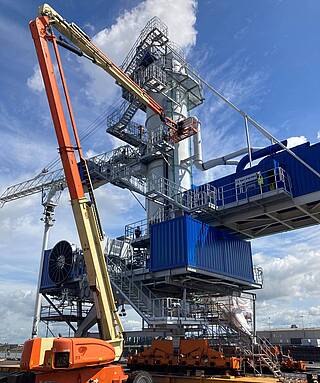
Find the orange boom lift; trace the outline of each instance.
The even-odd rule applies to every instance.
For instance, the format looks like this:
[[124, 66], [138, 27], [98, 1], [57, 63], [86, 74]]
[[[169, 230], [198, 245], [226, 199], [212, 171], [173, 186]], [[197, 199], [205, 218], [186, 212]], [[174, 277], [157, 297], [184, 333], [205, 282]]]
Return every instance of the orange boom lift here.
[[[11, 381], [29, 383], [51, 382], [60, 383], [79, 383], [83, 382], [118, 383], [127, 381], [128, 377], [117, 362], [120, 358], [123, 350], [123, 328], [118, 316], [104, 255], [104, 236], [96, 204], [89, 172], [80, 142], [58, 48], [61, 45], [81, 56], [84, 56], [103, 69], [115, 79], [117, 83], [127, 90], [144, 105], [159, 115], [163, 123], [168, 126], [171, 140], [177, 142], [196, 133], [198, 128], [186, 121], [176, 122], [165, 115], [162, 107], [155, 101], [103, 53], [77, 25], [68, 22], [48, 5], [44, 4], [39, 9], [39, 16], [29, 24], [34, 42], [56, 134], [62, 163], [71, 200], [72, 209], [84, 256], [89, 284], [94, 298], [98, 324], [101, 339], [79, 338], [35, 338], [25, 342], [21, 362], [22, 373]], [[60, 93], [48, 44], [52, 44], [73, 134], [73, 142], [71, 139]], [[78, 166], [79, 161], [88, 191], [88, 199], [85, 194]], [[64, 40], [58, 40], [53, 32], [53, 27], [73, 44], [72, 46]]]

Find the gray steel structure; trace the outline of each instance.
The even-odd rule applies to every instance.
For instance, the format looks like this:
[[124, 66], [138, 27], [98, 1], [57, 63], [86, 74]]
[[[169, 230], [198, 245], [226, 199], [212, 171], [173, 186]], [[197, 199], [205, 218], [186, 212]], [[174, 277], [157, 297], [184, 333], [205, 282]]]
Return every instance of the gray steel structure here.
[[[147, 263], [150, 251], [149, 225], [187, 213], [202, 221], [214, 226], [231, 229], [246, 239], [297, 228], [287, 215], [288, 206], [296, 209], [299, 215], [307, 215], [311, 222], [305, 221], [304, 225], [320, 222], [317, 209], [310, 213], [304, 204], [319, 200], [318, 196], [309, 196], [313, 201], [293, 201], [290, 187], [286, 188], [275, 182], [274, 190], [267, 192], [262, 191], [256, 196], [231, 205], [216, 206], [217, 190], [209, 184], [194, 190], [190, 190], [192, 165], [202, 170], [223, 164], [236, 165], [235, 158], [247, 152], [251, 160], [252, 147], [250, 143], [249, 126], [254, 127], [270, 140], [283, 144], [269, 133], [258, 123], [238, 108], [202, 79], [188, 64], [181, 50], [168, 39], [167, 27], [157, 18], [152, 18], [145, 27], [122, 64], [122, 69], [143, 88], [161, 102], [168, 115], [178, 121], [204, 101], [202, 86], [206, 85], [219, 98], [242, 116], [247, 139], [247, 147], [222, 157], [203, 162], [201, 151], [201, 137], [200, 132], [193, 140], [187, 139], [178, 144], [172, 142], [166, 126], [124, 89], [122, 95], [124, 102], [107, 117], [107, 132], [127, 143], [113, 150], [88, 159], [88, 165], [94, 188], [99, 187], [107, 183], [138, 193], [146, 198], [147, 216], [143, 222], [127, 223], [123, 237], [109, 241], [106, 252], [111, 280], [118, 299], [119, 308], [129, 303], [141, 317], [144, 328], [154, 331], [168, 331], [173, 335], [196, 334], [200, 336], [210, 336], [220, 342], [244, 331], [232, 325], [232, 315], [221, 315], [222, 308], [218, 301], [227, 296], [232, 297], [262, 287], [262, 269], [256, 269], [256, 279], [254, 284], [212, 273], [184, 268], [151, 273]], [[61, 292], [60, 296], [45, 297], [49, 305], [44, 305], [41, 315], [43, 321], [47, 323], [62, 321], [75, 324], [72, 329], [79, 336], [87, 333], [94, 322], [95, 312], [88, 301], [84, 310], [78, 308], [81, 297], [68, 296], [68, 292]], [[53, 194], [64, 189], [66, 185], [62, 169], [51, 172], [45, 171], [31, 180], [9, 187], [0, 197], [1, 204], [36, 193]], [[138, 110], [146, 112], [147, 118], [145, 126], [132, 119]], [[287, 151], [310, 170], [310, 166], [284, 146]], [[199, 127], [199, 121], [194, 117], [188, 117], [188, 123]], [[255, 327], [253, 322], [250, 340], [255, 339]], [[134, 235], [138, 226], [142, 232], [138, 238]], [[249, 352], [250, 347], [247, 340], [243, 349]], [[282, 169], [281, 174], [284, 178], [289, 177]]]

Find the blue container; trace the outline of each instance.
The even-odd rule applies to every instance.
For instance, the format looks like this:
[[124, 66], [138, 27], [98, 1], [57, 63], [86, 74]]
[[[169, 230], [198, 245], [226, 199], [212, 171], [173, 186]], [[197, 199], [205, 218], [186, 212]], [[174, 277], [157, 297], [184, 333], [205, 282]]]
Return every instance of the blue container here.
[[156, 224], [151, 226], [151, 244], [150, 271], [157, 271], [180, 268], [188, 266], [223, 275], [251, 282], [254, 282], [251, 246], [250, 242], [239, 239], [234, 235], [229, 234], [224, 231], [211, 227], [188, 216], [183, 216], [171, 220]]

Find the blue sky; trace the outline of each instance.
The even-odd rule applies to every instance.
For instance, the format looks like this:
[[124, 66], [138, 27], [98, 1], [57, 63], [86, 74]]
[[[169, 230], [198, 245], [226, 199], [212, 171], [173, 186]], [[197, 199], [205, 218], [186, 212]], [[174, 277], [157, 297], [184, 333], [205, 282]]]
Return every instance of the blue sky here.
[[[320, 129], [320, 52], [318, 47], [320, 4], [317, 0], [236, 0], [181, 0], [111, 1], [99, 0], [85, 1], [66, 0], [50, 2], [65, 18], [79, 24], [119, 65], [147, 20], [156, 14], [168, 24], [171, 38], [185, 48], [190, 62], [206, 79], [244, 110], [266, 126], [279, 139], [304, 136], [312, 142], [317, 142]], [[0, 68], [0, 193], [9, 185], [32, 177], [57, 156], [55, 139], [46, 99], [38, 74], [37, 61], [28, 25], [29, 20], [36, 16], [38, 2], [0, 0], [0, 41], [1, 45]], [[317, 300], [319, 291], [315, 283], [320, 277], [320, 261], [318, 228], [314, 227], [253, 242], [255, 261], [265, 268], [265, 288], [258, 296], [258, 317], [262, 328], [269, 320], [275, 327], [301, 321], [301, 314], [306, 317], [305, 323], [319, 324], [320, 305]], [[22, 340], [30, 334], [33, 294], [36, 283], [42, 232], [40, 195], [7, 204], [0, 212], [0, 250], [1, 256], [0, 279], [0, 340]], [[65, 53], [63, 60], [79, 131], [83, 130], [118, 99], [119, 91], [113, 81], [104, 72]], [[206, 102], [195, 113], [201, 118], [203, 128], [205, 160], [240, 148], [244, 143], [243, 125], [239, 117], [216, 101], [210, 93], [206, 92]], [[96, 191], [106, 232], [113, 237], [122, 234], [124, 225], [143, 216], [143, 211], [128, 192], [109, 186]], [[56, 224], [51, 236], [50, 245], [63, 238], [78, 243], [67, 195], [65, 192], [56, 215]], [[84, 150], [90, 154], [111, 150], [117, 143], [105, 134], [105, 127], [101, 126], [94, 135], [84, 143]], [[195, 173], [195, 182], [209, 181], [231, 169], [220, 168], [203, 174]], [[254, 143], [261, 146], [268, 143], [252, 131]], [[134, 317], [127, 322], [128, 328], [137, 325]]]

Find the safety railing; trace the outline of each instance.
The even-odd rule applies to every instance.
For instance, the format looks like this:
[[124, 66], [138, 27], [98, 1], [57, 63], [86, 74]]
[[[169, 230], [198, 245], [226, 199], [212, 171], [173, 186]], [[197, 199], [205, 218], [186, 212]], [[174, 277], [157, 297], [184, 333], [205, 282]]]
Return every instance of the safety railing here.
[[139, 58], [139, 53], [144, 51], [142, 50], [156, 42], [159, 45], [164, 45], [168, 40], [168, 28], [159, 18], [155, 16], [149, 21], [141, 32], [138, 38], [121, 65], [121, 67], [126, 73], [131, 74], [135, 68], [135, 63], [135, 59]]
[[166, 125], [162, 124], [156, 129], [154, 129], [148, 132], [147, 145], [147, 151], [148, 153], [152, 153], [156, 151], [161, 151], [165, 150], [166, 151], [174, 148], [174, 143], [171, 139], [169, 129]]
[[272, 194], [276, 192], [283, 191], [291, 195], [291, 181], [287, 172], [282, 167], [275, 167], [275, 168], [262, 172], [256, 172], [236, 179], [232, 183], [217, 187], [217, 193], [216, 204], [218, 208], [228, 207], [228, 205], [235, 203], [243, 203], [255, 197], [262, 196], [267, 194]]
[[158, 298], [152, 299], [152, 315], [154, 319], [163, 319], [165, 318], [171, 320], [176, 320], [189, 319], [193, 319], [192, 313], [188, 309], [188, 305], [185, 305], [182, 299], [169, 297], [164, 298]]
[[109, 152], [97, 155], [93, 157], [88, 160], [88, 166], [92, 163], [102, 168], [107, 165], [118, 163], [122, 163], [126, 164], [132, 160], [137, 160], [139, 157], [139, 152], [134, 148], [129, 145], [123, 145]]
[[210, 184], [206, 184], [198, 187], [185, 193], [186, 202], [186, 206], [192, 211], [197, 211], [197, 209], [203, 209], [201, 208], [212, 206], [210, 207], [215, 208], [216, 204], [216, 188]]
[[149, 220], [145, 219], [144, 220], [140, 220], [133, 223], [127, 224], [125, 227], [125, 238], [131, 240], [140, 239], [148, 236], [148, 221]]
[[158, 65], [161, 64], [161, 59], [160, 62], [155, 62], [151, 64], [144, 68], [142, 68], [135, 72], [133, 76], [133, 80], [141, 87], [150, 91], [157, 92], [162, 92], [166, 87], [167, 83], [167, 79], [166, 72]]
[[145, 128], [144, 125], [137, 123], [133, 121], [130, 121], [124, 130], [124, 134], [128, 134], [136, 138], [140, 141], [145, 142], [147, 141], [147, 133]]
[[110, 182], [116, 183], [120, 183], [131, 190], [132, 190], [140, 194], [145, 195], [146, 193], [146, 185], [145, 181], [141, 178], [139, 178], [135, 177], [132, 173], [133, 173], [132, 169], [130, 169], [130, 167], [120, 164], [115, 164], [110, 170]]
[[[217, 188], [210, 184], [202, 185], [193, 189], [188, 190], [165, 178], [153, 176], [145, 183], [141, 183], [136, 186], [140, 188], [141, 194], [146, 195], [150, 199], [162, 206], [162, 217], [156, 217], [155, 222], [140, 221], [126, 226], [126, 236], [132, 239], [148, 235], [148, 227], [150, 223], [154, 223], [173, 218], [164, 213], [164, 201], [168, 201], [172, 211], [174, 206], [184, 210], [188, 213], [200, 213], [209, 209], [212, 211], [218, 211], [236, 203], [245, 203], [258, 196], [268, 196], [273, 193], [283, 191], [291, 196], [291, 183], [289, 175], [282, 168], [278, 167], [264, 172], [257, 172], [237, 179], [232, 183]], [[257, 268], [254, 275], [258, 284], [263, 283], [262, 275]], [[129, 179], [130, 174], [126, 174], [127, 168], [122, 168], [119, 177]]]
[[254, 279], [255, 283], [262, 285], [263, 285], [264, 280], [263, 273], [263, 269], [259, 266], [255, 266], [253, 269]]
[[177, 185], [177, 184], [163, 177], [158, 177], [154, 176], [148, 180], [147, 189], [147, 193], [148, 197], [157, 201], [161, 201], [161, 198], [173, 203], [175, 206], [179, 207], [188, 212], [196, 211], [197, 209], [201, 209], [210, 205], [214, 207], [216, 199], [216, 190], [214, 186], [207, 184], [189, 190]]
[[147, 194], [149, 198], [161, 203], [161, 199], [165, 198], [164, 199], [173, 203], [178, 206], [183, 208], [186, 201], [185, 194], [188, 190], [178, 185], [174, 182], [170, 180], [163, 177], [158, 177], [154, 175], [148, 180], [147, 187]]
[[126, 225], [125, 228], [125, 239], [133, 240], [141, 238], [145, 238], [149, 236], [149, 231], [150, 225], [158, 223], [174, 218], [174, 210], [166, 210], [162, 207], [160, 207], [151, 218], [137, 221]]

